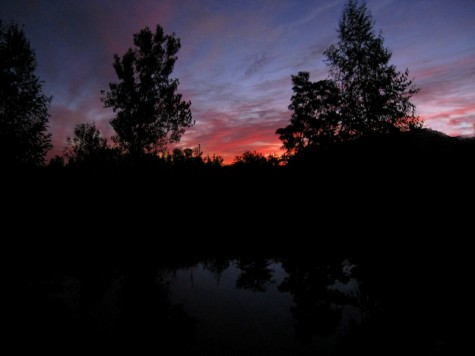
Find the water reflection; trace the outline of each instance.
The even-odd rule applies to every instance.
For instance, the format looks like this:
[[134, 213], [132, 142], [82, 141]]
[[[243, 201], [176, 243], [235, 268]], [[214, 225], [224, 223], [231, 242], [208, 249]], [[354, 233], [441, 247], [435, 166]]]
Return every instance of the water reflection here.
[[247, 257], [226, 261], [207, 261], [186, 270], [178, 270], [173, 278], [172, 291], [172, 300], [182, 304], [187, 312], [198, 319], [197, 336], [197, 346], [199, 350], [233, 350], [238, 354], [275, 354], [279, 355], [310, 354], [317, 352], [329, 351], [345, 329], [341, 325], [342, 319], [347, 323], [357, 320], [355, 309], [345, 309], [345, 306], [354, 305], [356, 283], [349, 287], [350, 272], [342, 259], [329, 264], [321, 264], [309, 261], [305, 264], [292, 260]]
[[282, 263], [288, 275], [279, 287], [279, 291], [291, 293], [295, 304], [291, 309], [296, 324], [295, 328], [297, 338], [305, 343], [310, 343], [315, 336], [332, 335], [337, 335], [337, 328], [340, 324], [345, 305], [354, 305], [354, 290], [342, 291], [349, 281], [351, 273], [346, 267], [346, 261], [337, 260], [332, 263], [317, 264], [309, 260], [305, 261], [287, 260]]
[[19, 339], [29, 343], [18, 342], [20, 351], [44, 350], [87, 350], [98, 343], [107, 353], [129, 350], [136, 353], [140, 349], [164, 352], [211, 355], [243, 354], [276, 355], [346, 354], [358, 352], [369, 354], [396, 354], [408, 348], [433, 353], [446, 350], [451, 331], [447, 325], [454, 325], [448, 301], [453, 300], [448, 288], [439, 287], [437, 294], [429, 293], [427, 281], [443, 281], [443, 268], [437, 268], [437, 279], [410, 264], [383, 259], [365, 260], [326, 256], [307, 258], [272, 258], [252, 257], [178, 259], [168, 262], [146, 263], [124, 267], [90, 264], [65, 273], [49, 272], [21, 276], [14, 311], [16, 323], [12, 325]]
[[[292, 297], [287, 293], [280, 293], [277, 288], [283, 279], [285, 274], [280, 264], [270, 264], [267, 268], [272, 271], [273, 282], [267, 282], [265, 292], [255, 290], [254, 286], [260, 283], [256, 282], [249, 284], [250, 289], [236, 287], [246, 271], [241, 269], [242, 264], [240, 260], [231, 260], [228, 268], [222, 272], [219, 285], [213, 273], [207, 270], [205, 265], [199, 264], [186, 270], [178, 270], [173, 278], [171, 299], [175, 302], [183, 305], [186, 312], [198, 319], [195, 351], [201, 354], [234, 354], [239, 355], [268, 354], [283, 355], [292, 354], [299, 349], [299, 344], [294, 340], [293, 321], [289, 308], [292, 304]], [[251, 274], [247, 273], [245, 278], [249, 279]]]
[[236, 287], [238, 288], [251, 290], [255, 292], [266, 292], [266, 285], [272, 282], [273, 271], [270, 267], [272, 263], [269, 259], [261, 258], [251, 258], [242, 258], [238, 260], [237, 265], [241, 272], [236, 282]]
[[64, 354], [87, 352], [92, 349], [109, 353], [122, 352], [160, 351], [171, 349], [178, 351], [189, 351], [194, 338], [196, 320], [187, 314], [181, 305], [172, 303], [169, 296], [170, 285], [165, 272], [157, 272], [157, 268], [133, 268], [126, 271], [116, 271], [107, 267], [93, 264], [68, 274], [52, 274], [31, 276], [24, 281], [21, 296], [14, 305], [19, 329], [17, 333], [19, 350], [26, 352], [38, 350]]
[[221, 277], [222, 273], [230, 266], [230, 259], [226, 258], [222, 258], [217, 257], [219, 258], [208, 259], [203, 262], [203, 265], [205, 269], [213, 273], [214, 273], [216, 280], [217, 284], [219, 284]]

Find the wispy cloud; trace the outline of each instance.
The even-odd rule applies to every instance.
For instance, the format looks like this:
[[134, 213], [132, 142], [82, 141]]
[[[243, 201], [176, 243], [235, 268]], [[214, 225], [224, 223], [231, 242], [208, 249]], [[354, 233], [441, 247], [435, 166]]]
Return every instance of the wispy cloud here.
[[271, 61], [271, 58], [267, 55], [263, 53], [257, 55], [252, 59], [250, 63], [245, 70], [243, 77], [245, 78], [253, 75], [260, 70], [267, 64]]
[[[5, 20], [13, 19], [25, 25], [26, 34], [37, 54], [39, 76], [44, 82], [45, 93], [53, 96], [50, 125], [56, 152], [61, 151], [66, 137], [72, 135], [75, 123], [94, 121], [107, 137], [114, 132], [108, 123], [113, 114], [101, 106], [100, 91], [116, 80], [112, 64], [114, 52], [121, 55], [132, 45], [132, 35], [146, 26], [154, 28], [157, 23], [162, 25], [167, 33], [175, 32], [183, 44], [172, 76], [180, 79], [179, 90], [186, 100], [192, 100], [192, 111], [197, 124], [183, 136], [182, 145], [201, 145], [206, 153], [222, 154], [229, 161], [247, 149], [270, 153], [281, 147], [274, 130], [287, 124], [290, 114], [287, 109], [292, 94], [290, 76], [300, 71], [310, 71], [313, 81], [325, 78], [328, 72], [322, 52], [337, 39], [337, 26], [346, 0], [316, 1], [312, 0], [252, 1], [202, 0], [112, 1], [39, 1], [17, 0], [0, 2], [0, 12]], [[452, 134], [473, 132], [475, 85], [475, 47], [473, 43], [475, 3], [469, 0], [459, 1], [455, 7], [452, 1], [367, 0], [367, 6], [372, 11], [377, 31], [382, 30], [386, 45], [392, 50], [394, 62], [401, 71], [408, 67], [421, 92], [413, 98], [420, 116], [425, 118], [427, 126]]]

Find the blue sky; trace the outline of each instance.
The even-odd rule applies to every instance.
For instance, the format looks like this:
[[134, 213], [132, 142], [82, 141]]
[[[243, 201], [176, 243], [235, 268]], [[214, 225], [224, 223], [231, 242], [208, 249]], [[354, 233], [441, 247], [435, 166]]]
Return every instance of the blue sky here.
[[[3, 21], [14, 21], [23, 25], [26, 35], [37, 54], [38, 68], [37, 73], [44, 82], [44, 93], [54, 96], [51, 108], [50, 126], [55, 147], [51, 154], [59, 154], [64, 150], [66, 137], [72, 135], [75, 124], [94, 121], [106, 137], [114, 133], [108, 122], [113, 116], [111, 109], [104, 109], [100, 100], [100, 90], [108, 89], [108, 83], [117, 80], [112, 66], [114, 52], [121, 55], [132, 45], [132, 35], [147, 26], [153, 29], [159, 22], [167, 33], [175, 32], [182, 44], [173, 76], [180, 79], [179, 91], [193, 104], [191, 108], [196, 125], [184, 134], [181, 146], [195, 146], [199, 144], [205, 153], [222, 155], [228, 162], [246, 150], [255, 150], [266, 154], [279, 151], [281, 144], [274, 131], [287, 124], [291, 114], [287, 109], [292, 93], [290, 76], [300, 71], [310, 71], [312, 80], [325, 79], [328, 73], [323, 54], [329, 45], [337, 41], [337, 28], [346, 0], [275, 0], [233, 1], [221, 0], [128, 1], [122, 0], [1, 0], [0, 17]], [[401, 71], [407, 69], [421, 91], [413, 99], [419, 115], [425, 120], [425, 126], [453, 135], [475, 134], [475, 0], [367, 0], [367, 5], [373, 15], [376, 32], [382, 31], [386, 47], [393, 52], [392, 62]]]

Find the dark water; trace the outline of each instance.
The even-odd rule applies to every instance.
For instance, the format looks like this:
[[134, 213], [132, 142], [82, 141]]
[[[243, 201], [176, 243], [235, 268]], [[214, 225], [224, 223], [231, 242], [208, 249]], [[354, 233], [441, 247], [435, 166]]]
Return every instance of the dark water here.
[[160, 354], [238, 355], [331, 355], [361, 352], [368, 354], [398, 354], [412, 352], [427, 354], [450, 354], [458, 337], [455, 306], [460, 300], [449, 283], [454, 281], [452, 271], [440, 259], [405, 261], [382, 258], [355, 258], [322, 256], [307, 257], [198, 258], [169, 261], [165, 263], [147, 263], [133, 267], [96, 265], [67, 270], [31, 270], [18, 278], [10, 310], [14, 317], [10, 329], [18, 351], [42, 351], [64, 353], [100, 351], [110, 353], [124, 352], [128, 353], [149, 352]]
[[[177, 271], [172, 278], [171, 298], [173, 302], [184, 306], [184, 310], [196, 320], [196, 341], [197, 350], [219, 354], [272, 354], [276, 355], [303, 354], [311, 354], [316, 351], [320, 352], [333, 348], [337, 338], [344, 333], [349, 322], [359, 320], [359, 310], [348, 303], [328, 305], [328, 311], [342, 314], [341, 320], [335, 323], [335, 329], [321, 335], [316, 335], [305, 340], [299, 340], [295, 328], [295, 322], [292, 312], [296, 307], [293, 297], [288, 287], [289, 277], [281, 263], [270, 260], [243, 264], [235, 260], [229, 262], [229, 268], [216, 270], [213, 265], [201, 263], [193, 267]], [[353, 297], [358, 292], [357, 284], [353, 279], [344, 283], [338, 282], [326, 288]]]

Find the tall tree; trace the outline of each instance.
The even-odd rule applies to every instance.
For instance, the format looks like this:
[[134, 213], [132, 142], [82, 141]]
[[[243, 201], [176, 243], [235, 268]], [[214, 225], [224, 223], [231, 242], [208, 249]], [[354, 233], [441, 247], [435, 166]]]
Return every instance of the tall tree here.
[[348, 137], [359, 137], [374, 133], [387, 133], [397, 130], [407, 130], [422, 126], [419, 118], [415, 116], [415, 105], [410, 102], [411, 96], [419, 91], [408, 77], [408, 70], [402, 73], [398, 71], [395, 66], [389, 63], [392, 55], [391, 51], [385, 48], [383, 37], [374, 33], [372, 16], [365, 3], [359, 4], [357, 0], [348, 0], [339, 25], [338, 34], [339, 40], [336, 45], [331, 45], [325, 53], [326, 61], [330, 68], [330, 75], [340, 90], [342, 98], [342, 102], [339, 109], [343, 126], [341, 132]]
[[108, 92], [102, 91], [105, 95], [102, 99], [104, 106], [112, 108], [117, 115], [110, 122], [117, 134], [113, 139], [124, 152], [134, 155], [164, 151], [169, 143], [178, 142], [186, 128], [194, 125], [190, 108], [191, 102], [182, 100], [182, 95], [176, 92], [179, 84], [178, 79], [170, 79], [179, 50], [181, 46], [180, 41], [175, 35], [165, 35], [162, 27], [158, 24], [153, 34], [148, 27], [133, 35], [135, 49], [130, 49], [121, 57], [115, 55], [114, 67], [119, 80], [119, 83], [110, 83]]
[[329, 66], [329, 79], [314, 83], [309, 80], [309, 72], [299, 72], [297, 76], [292, 76], [294, 94], [289, 107], [293, 112], [289, 125], [276, 131], [288, 153], [294, 153], [309, 145], [328, 144], [334, 142], [367, 136], [376, 133], [387, 133], [421, 127], [421, 121], [415, 114], [415, 106], [409, 99], [419, 91], [409, 78], [408, 70], [402, 73], [398, 71], [395, 66], [389, 63], [392, 54], [384, 45], [383, 37], [374, 33], [372, 16], [364, 2], [359, 4], [357, 0], [348, 0], [339, 25], [338, 34], [339, 41], [325, 50], [326, 62]]
[[22, 28], [15, 24], [4, 25], [0, 20], [0, 159], [2, 164], [15, 165], [19, 164], [36, 165], [43, 164], [45, 155], [51, 147], [51, 135], [47, 133], [49, 116], [48, 111], [51, 98], [42, 93], [42, 83], [34, 73], [37, 65], [35, 53], [31, 48]]

